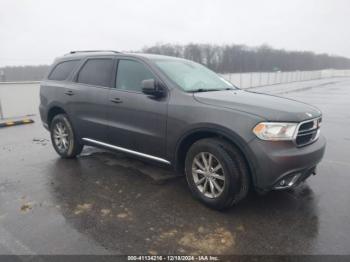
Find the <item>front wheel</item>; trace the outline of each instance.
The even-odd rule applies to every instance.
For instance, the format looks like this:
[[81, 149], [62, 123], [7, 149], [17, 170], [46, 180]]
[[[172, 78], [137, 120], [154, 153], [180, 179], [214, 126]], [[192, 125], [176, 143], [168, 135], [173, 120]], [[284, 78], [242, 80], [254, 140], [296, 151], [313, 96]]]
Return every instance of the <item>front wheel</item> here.
[[73, 158], [77, 155], [81, 153], [83, 146], [79, 143], [73, 130], [73, 128], [66, 114], [57, 114], [51, 122], [50, 128], [51, 140], [54, 148], [57, 153], [63, 158]]
[[247, 195], [250, 181], [248, 168], [242, 155], [235, 147], [224, 140], [208, 138], [200, 140], [194, 143], [189, 150], [186, 156], [185, 169], [188, 184], [194, 196], [206, 205], [215, 209], [224, 209], [237, 203]]

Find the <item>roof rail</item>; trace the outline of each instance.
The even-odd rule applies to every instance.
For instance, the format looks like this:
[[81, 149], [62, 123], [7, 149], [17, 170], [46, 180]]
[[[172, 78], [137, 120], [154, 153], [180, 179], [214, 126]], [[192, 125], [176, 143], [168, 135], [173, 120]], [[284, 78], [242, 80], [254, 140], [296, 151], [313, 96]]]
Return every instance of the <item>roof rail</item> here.
[[65, 55], [72, 54], [81, 53], [96, 52], [107, 52], [120, 53], [120, 52], [113, 50], [79, 50], [81, 51], [77, 50], [77, 51], [75, 50], [73, 51], [71, 51], [67, 54]]

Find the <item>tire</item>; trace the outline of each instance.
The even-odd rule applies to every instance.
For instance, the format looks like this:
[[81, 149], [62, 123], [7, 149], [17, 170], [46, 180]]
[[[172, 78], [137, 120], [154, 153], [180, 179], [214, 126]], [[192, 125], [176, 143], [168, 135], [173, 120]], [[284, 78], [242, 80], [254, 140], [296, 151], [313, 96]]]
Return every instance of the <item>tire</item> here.
[[83, 145], [79, 143], [79, 142], [71, 124], [66, 114], [57, 114], [51, 122], [50, 127], [51, 142], [55, 150], [61, 158], [73, 158], [80, 154], [83, 148]]
[[[222, 210], [232, 206], [245, 198], [248, 193], [250, 184], [250, 177], [249, 170], [244, 158], [238, 149], [223, 139], [211, 138], [202, 139], [194, 143], [187, 152], [185, 163], [185, 171], [188, 184], [193, 196], [209, 207], [218, 210]], [[205, 163], [203, 160], [203, 155], [209, 167], [210, 157], [212, 169], [204, 172], [205, 168]], [[222, 169], [217, 169], [220, 164]], [[207, 179], [207, 185], [205, 185]]]

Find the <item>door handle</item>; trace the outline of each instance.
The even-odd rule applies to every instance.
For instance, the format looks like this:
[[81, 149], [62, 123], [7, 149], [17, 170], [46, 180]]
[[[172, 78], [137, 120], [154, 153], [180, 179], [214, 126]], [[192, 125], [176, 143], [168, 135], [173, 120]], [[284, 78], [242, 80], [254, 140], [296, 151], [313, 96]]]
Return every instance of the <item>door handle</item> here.
[[74, 95], [74, 92], [71, 90], [67, 90], [69, 91], [64, 92], [64, 94], [70, 96]]
[[111, 102], [116, 103], [122, 103], [122, 100], [119, 98], [114, 98], [110, 100]]

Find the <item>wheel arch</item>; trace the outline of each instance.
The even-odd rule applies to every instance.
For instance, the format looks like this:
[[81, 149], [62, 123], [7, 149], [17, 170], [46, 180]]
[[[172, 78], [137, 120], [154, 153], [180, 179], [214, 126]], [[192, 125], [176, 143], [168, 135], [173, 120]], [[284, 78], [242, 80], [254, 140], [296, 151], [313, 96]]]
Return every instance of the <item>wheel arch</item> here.
[[256, 166], [256, 162], [255, 157], [253, 153], [249, 148], [244, 140], [238, 135], [232, 131], [222, 127], [212, 126], [210, 127], [201, 127], [193, 129], [185, 133], [179, 140], [176, 146], [175, 154], [174, 159], [174, 167], [177, 172], [183, 173], [184, 169], [185, 158], [188, 151], [192, 144], [201, 139], [206, 138], [220, 138], [225, 140], [232, 145], [238, 149], [244, 158], [249, 170], [252, 180], [252, 181], [255, 186]]
[[52, 121], [52, 120], [56, 115], [61, 114], [67, 114], [65, 110], [61, 107], [56, 105], [54, 106], [52, 106], [49, 110], [47, 116], [47, 122], [49, 129]]

